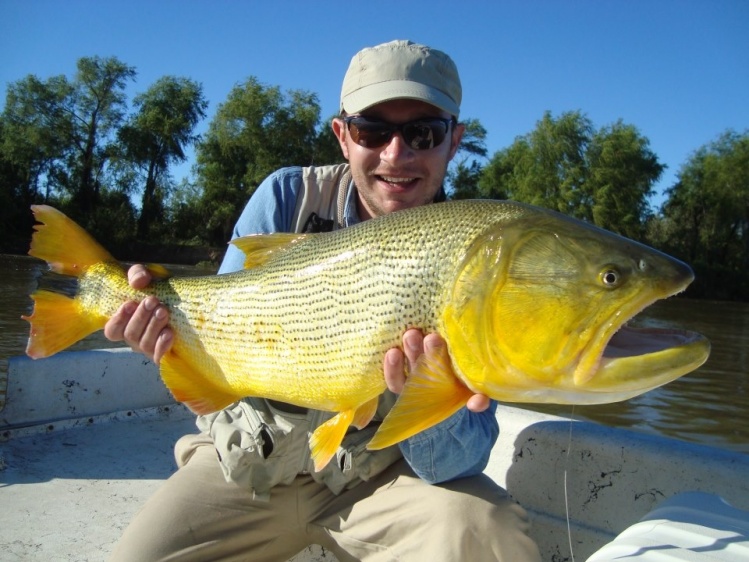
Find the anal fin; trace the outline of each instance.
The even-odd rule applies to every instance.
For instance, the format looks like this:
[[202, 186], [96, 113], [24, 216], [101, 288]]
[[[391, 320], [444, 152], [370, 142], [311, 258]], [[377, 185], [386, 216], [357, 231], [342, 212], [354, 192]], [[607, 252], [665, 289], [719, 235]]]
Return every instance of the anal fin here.
[[310, 437], [309, 443], [315, 471], [318, 472], [324, 468], [332, 458], [338, 449], [348, 429], [355, 417], [356, 409], [351, 408], [340, 412], [335, 416], [319, 426], [315, 430]]
[[376, 397], [365, 403], [357, 408], [353, 420], [350, 424], [358, 429], [362, 429], [368, 425], [376, 413], [379, 402], [379, 396]]
[[378, 450], [393, 445], [443, 421], [462, 408], [474, 393], [463, 384], [454, 373], [446, 346], [440, 346], [430, 353], [422, 356], [412, 374], [408, 376], [403, 391], [375, 435], [367, 446], [368, 450]]

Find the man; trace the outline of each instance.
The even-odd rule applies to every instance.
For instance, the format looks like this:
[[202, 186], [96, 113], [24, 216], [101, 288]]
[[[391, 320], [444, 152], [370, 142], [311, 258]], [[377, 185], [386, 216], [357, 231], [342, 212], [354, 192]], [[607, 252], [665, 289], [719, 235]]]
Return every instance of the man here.
[[[482, 473], [498, 433], [494, 404], [484, 395], [474, 395], [463, 409], [437, 426], [383, 451], [366, 451], [366, 444], [377, 426], [349, 432], [335, 458], [318, 474], [310, 465], [307, 434], [331, 415], [256, 398], [248, 398], [218, 413], [198, 418], [201, 435], [183, 437], [175, 448], [179, 469], [147, 503], [125, 532], [115, 552], [113, 560], [286, 560], [309, 544], [319, 544], [333, 552], [339, 560], [494, 560], [519, 561], [539, 559], [537, 548], [527, 535], [527, 515], [497, 486]], [[234, 236], [281, 231], [319, 231], [348, 226], [374, 217], [444, 199], [443, 183], [448, 163], [456, 153], [465, 128], [457, 121], [462, 93], [458, 72], [452, 60], [443, 52], [403, 40], [362, 50], [352, 59], [341, 89], [341, 116], [331, 124], [348, 165], [281, 169], [265, 180], [252, 197], [235, 227]], [[105, 327], [107, 338], [125, 341], [158, 362], [171, 344], [167, 310], [152, 298], [138, 305], [127, 302]], [[403, 336], [403, 351], [394, 348], [386, 355], [383, 370], [389, 391], [381, 398], [378, 419], [386, 414], [405, 381], [405, 364], [446, 345], [440, 337], [410, 330]], [[242, 269], [243, 255], [230, 246], [219, 273]], [[151, 280], [145, 268], [135, 265], [130, 272], [130, 284], [140, 288]]]

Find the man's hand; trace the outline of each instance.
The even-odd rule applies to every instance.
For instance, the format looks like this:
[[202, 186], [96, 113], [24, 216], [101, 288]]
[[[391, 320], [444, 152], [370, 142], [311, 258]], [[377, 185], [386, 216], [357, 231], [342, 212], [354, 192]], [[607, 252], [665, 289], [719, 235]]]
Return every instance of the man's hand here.
[[[132, 301], [125, 302], [104, 326], [104, 334], [110, 341], [125, 341], [134, 351], [141, 352], [157, 364], [163, 356], [171, 347], [173, 340], [173, 334], [171, 329], [167, 327], [169, 321], [168, 310], [155, 297], [149, 296], [139, 304]], [[128, 272], [128, 279], [130, 286], [136, 289], [143, 289], [151, 282], [152, 276], [144, 265], [133, 265]]]
[[[402, 391], [406, 380], [405, 373], [405, 360], [409, 362], [410, 370], [414, 368], [419, 357], [423, 354], [431, 354], [447, 344], [438, 334], [431, 333], [424, 337], [418, 329], [411, 329], [406, 331], [403, 337], [403, 352], [398, 348], [390, 349], [385, 356], [384, 365], [385, 380], [389, 390], [397, 394]], [[490, 404], [490, 399], [482, 394], [474, 394], [468, 401], [466, 405], [469, 410], [477, 413], [486, 410]]]

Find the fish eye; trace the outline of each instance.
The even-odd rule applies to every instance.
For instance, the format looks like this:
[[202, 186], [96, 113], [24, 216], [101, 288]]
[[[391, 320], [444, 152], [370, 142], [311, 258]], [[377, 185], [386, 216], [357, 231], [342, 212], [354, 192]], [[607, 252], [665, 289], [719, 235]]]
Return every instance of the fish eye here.
[[604, 287], [611, 289], [618, 287], [620, 283], [622, 277], [618, 270], [608, 267], [599, 273], [599, 278]]

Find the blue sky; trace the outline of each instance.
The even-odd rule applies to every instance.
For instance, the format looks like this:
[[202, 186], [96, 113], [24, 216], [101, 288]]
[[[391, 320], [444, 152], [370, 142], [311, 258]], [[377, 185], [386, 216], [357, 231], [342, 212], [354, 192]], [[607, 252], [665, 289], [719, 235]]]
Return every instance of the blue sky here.
[[[318, 93], [324, 119], [337, 111], [341, 80], [352, 55], [363, 47], [398, 38], [407, 38], [448, 51], [459, 67], [464, 88], [463, 117], [478, 118], [487, 129], [489, 154], [509, 146], [516, 137], [530, 132], [546, 110], [557, 116], [563, 111], [582, 110], [598, 128], [621, 120], [638, 128], [667, 169], [656, 189], [660, 192], [674, 183], [676, 173], [692, 152], [728, 129], [749, 130], [749, 2], [742, 0], [490, 1], [313, 1], [133, 0], [114, 2], [103, 0], [0, 0], [0, 83], [4, 96], [7, 84], [33, 73], [42, 79], [61, 74], [73, 77], [77, 60], [84, 56], [115, 56], [139, 72], [131, 90], [134, 96], [163, 75], [186, 76], [201, 83], [210, 105], [202, 131], [234, 85], [253, 75], [266, 84]], [[187, 165], [173, 171], [177, 180], [190, 172]]]

